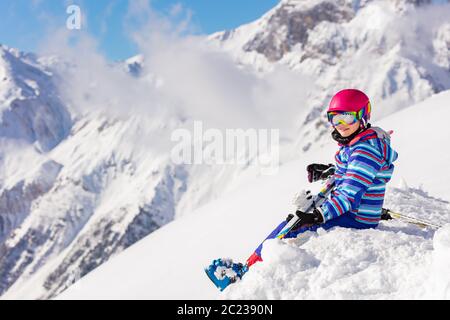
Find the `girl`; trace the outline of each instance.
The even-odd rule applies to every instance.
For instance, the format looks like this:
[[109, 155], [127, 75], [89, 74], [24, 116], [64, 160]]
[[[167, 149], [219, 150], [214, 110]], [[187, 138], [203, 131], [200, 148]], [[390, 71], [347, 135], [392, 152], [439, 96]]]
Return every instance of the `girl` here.
[[[335, 157], [335, 187], [332, 193], [326, 201], [312, 212], [295, 212], [301, 219], [300, 226], [286, 235], [285, 238], [293, 238], [307, 230], [314, 231], [318, 228], [329, 229], [336, 226], [361, 229], [374, 228], [378, 225], [381, 217], [386, 185], [390, 181], [394, 168], [393, 162], [397, 159], [398, 155], [390, 146], [390, 135], [380, 128], [372, 127], [368, 122], [370, 118], [371, 106], [369, 99], [363, 92], [355, 89], [346, 89], [335, 94], [330, 103], [327, 113], [328, 120], [334, 129], [331, 136], [340, 145]], [[318, 181], [331, 165], [312, 164], [307, 167], [309, 182]], [[257, 261], [262, 261], [261, 253], [262, 243], [247, 261], [246, 266], [249, 267]], [[294, 215], [289, 215], [287, 219], [276, 228], [266, 239], [273, 239]]]

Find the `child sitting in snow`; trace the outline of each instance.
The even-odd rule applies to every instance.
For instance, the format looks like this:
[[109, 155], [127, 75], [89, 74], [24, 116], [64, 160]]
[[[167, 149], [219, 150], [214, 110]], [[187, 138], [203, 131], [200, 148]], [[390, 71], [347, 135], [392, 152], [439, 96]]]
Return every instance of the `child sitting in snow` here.
[[[299, 234], [309, 230], [314, 231], [318, 228], [329, 229], [336, 226], [361, 229], [376, 228], [381, 218], [386, 185], [390, 181], [394, 168], [393, 162], [397, 159], [398, 155], [390, 146], [390, 138], [388, 133], [377, 127], [372, 127], [368, 122], [370, 118], [371, 106], [369, 99], [365, 93], [355, 89], [346, 89], [339, 92], [332, 98], [327, 112], [328, 120], [334, 129], [332, 136], [338, 143], [339, 149], [335, 156], [335, 187], [329, 198], [319, 207], [312, 212], [295, 212], [302, 219], [298, 227], [287, 234], [284, 238], [295, 238]], [[307, 167], [309, 181], [313, 182], [323, 178], [323, 175], [334, 165], [312, 164]], [[247, 268], [258, 261], [262, 261], [261, 253], [262, 243], [247, 261]], [[276, 228], [266, 239], [274, 239], [293, 216], [289, 215], [287, 219]]]

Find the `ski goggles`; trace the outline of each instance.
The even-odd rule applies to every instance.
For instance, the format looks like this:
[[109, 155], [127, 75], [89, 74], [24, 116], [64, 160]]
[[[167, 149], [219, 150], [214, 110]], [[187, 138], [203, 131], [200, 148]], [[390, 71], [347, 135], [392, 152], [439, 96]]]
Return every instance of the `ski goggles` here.
[[341, 124], [346, 125], [351, 125], [355, 123], [362, 118], [361, 117], [360, 113], [362, 112], [327, 112], [328, 120], [333, 126], [337, 126]]

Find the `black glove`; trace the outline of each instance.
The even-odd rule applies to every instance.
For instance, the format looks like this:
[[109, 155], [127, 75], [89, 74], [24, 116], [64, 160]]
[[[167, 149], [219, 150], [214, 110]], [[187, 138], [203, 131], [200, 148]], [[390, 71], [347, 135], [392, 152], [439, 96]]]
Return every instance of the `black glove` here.
[[301, 219], [301, 225], [314, 225], [323, 223], [323, 217], [321, 213], [318, 209], [313, 209], [315, 210], [311, 213], [305, 213], [301, 211], [296, 211], [296, 215]]
[[320, 180], [324, 180], [335, 173], [335, 168], [333, 164], [323, 165], [325, 164], [315, 164], [315, 163], [307, 166], [308, 177], [308, 181], [311, 183]]
[[381, 220], [391, 220], [393, 219], [391, 215], [390, 214], [388, 209], [383, 208], [382, 211]]
[[[298, 227], [301, 227], [305, 225], [314, 225], [323, 223], [323, 217], [321, 213], [318, 209], [313, 209], [315, 210], [311, 213], [305, 213], [301, 211], [297, 210], [296, 215], [300, 218], [300, 222]], [[286, 222], [289, 222], [294, 216], [294, 214], [289, 214], [287, 218], [286, 217]]]

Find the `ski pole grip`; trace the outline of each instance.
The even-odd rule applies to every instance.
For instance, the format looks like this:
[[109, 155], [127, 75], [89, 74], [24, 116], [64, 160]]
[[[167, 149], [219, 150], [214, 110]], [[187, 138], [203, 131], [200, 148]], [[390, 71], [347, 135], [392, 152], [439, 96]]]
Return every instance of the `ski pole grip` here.
[[391, 220], [393, 219], [389, 212], [391, 211], [388, 209], [382, 208], [382, 211], [381, 220]]

